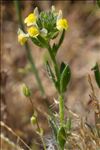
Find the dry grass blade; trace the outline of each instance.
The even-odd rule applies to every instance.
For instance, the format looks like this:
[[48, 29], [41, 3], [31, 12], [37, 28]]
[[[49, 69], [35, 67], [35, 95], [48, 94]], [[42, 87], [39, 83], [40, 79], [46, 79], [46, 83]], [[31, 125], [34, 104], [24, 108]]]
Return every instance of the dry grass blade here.
[[0, 121], [0, 126], [5, 128], [12, 134], [22, 143], [23, 143], [28, 150], [33, 150], [23, 141], [24, 140], [20, 138], [9, 126], [4, 123], [5, 122]]
[[91, 89], [90, 100], [88, 103], [89, 108], [93, 110], [95, 114], [95, 125], [93, 126], [89, 125], [87, 121], [87, 118], [83, 119], [83, 116], [82, 118], [78, 115], [72, 111], [65, 105], [65, 107], [69, 114], [72, 115], [72, 118], [77, 120], [78, 118], [78, 127], [73, 130], [73, 128], [71, 134], [67, 142], [68, 142], [69, 149], [72, 150], [76, 149], [79, 150], [99, 150], [100, 148], [100, 132], [99, 134], [100, 128], [100, 107], [98, 99], [97, 99], [93, 84], [92, 83], [91, 77], [92, 76], [88, 75], [88, 81]]
[[[91, 100], [92, 107], [95, 113], [95, 123], [97, 130], [99, 138], [100, 136], [100, 105], [95, 93], [95, 92], [92, 82], [91, 77], [92, 76], [88, 75], [88, 79], [91, 89], [92, 92], [90, 96]], [[90, 103], [89, 102], [89, 104], [90, 104]]]
[[[4, 149], [5, 146], [5, 149], [10, 149], [10, 150], [13, 150], [14, 149], [14, 150], [25, 150], [18, 146], [18, 145], [17, 145], [11, 141], [10, 141], [11, 140], [6, 137], [2, 134], [0, 135], [0, 139], [1, 139], [1, 150], [2, 150], [2, 148]], [[4, 145], [4, 147], [2, 147], [2, 145]]]

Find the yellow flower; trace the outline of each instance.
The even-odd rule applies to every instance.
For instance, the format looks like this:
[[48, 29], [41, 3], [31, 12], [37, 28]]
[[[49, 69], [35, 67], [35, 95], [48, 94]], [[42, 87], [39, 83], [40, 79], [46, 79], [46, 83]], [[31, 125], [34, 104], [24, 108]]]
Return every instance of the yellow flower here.
[[29, 36], [33, 37], [37, 37], [39, 34], [39, 30], [35, 27], [30, 27], [28, 30], [28, 32]]
[[26, 38], [25, 34], [22, 33], [18, 35], [18, 42], [22, 45], [24, 45], [27, 40], [27, 36]]
[[63, 29], [67, 30], [68, 26], [68, 23], [66, 19], [61, 19], [57, 20], [57, 29], [59, 30], [63, 30]]
[[37, 16], [33, 13], [32, 13], [28, 15], [29, 16], [25, 18], [24, 23], [26, 23], [28, 27], [29, 26], [32, 25], [36, 22]]

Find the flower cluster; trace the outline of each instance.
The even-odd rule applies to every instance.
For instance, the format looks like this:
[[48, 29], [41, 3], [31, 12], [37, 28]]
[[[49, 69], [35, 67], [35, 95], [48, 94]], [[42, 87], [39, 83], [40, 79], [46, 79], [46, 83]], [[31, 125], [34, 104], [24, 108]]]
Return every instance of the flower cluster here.
[[51, 10], [48, 12], [41, 12], [40, 15], [37, 7], [35, 8], [33, 13], [31, 13], [25, 18], [24, 22], [27, 26], [27, 33], [24, 33], [20, 28], [18, 31], [18, 40], [21, 45], [24, 45], [28, 38], [32, 38], [30, 39], [37, 45], [43, 47], [43, 46], [40, 42], [40, 38], [45, 39], [47, 41], [49, 41], [51, 39], [57, 38], [56, 37], [60, 31], [65, 30], [68, 28], [68, 23], [66, 19], [62, 18], [62, 12], [61, 10], [57, 13], [54, 6], [52, 6]]

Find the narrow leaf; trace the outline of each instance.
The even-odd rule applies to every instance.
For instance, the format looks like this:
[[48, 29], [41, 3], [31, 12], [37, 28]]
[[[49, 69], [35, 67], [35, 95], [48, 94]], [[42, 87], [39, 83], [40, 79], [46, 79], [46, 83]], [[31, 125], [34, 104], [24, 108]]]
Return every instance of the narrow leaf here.
[[58, 36], [58, 32], [55, 33], [51, 35], [53, 36], [50, 38], [54, 39]]
[[49, 64], [47, 60], [46, 64], [46, 68], [49, 76], [51, 80], [52, 80], [55, 85], [56, 87], [57, 85], [57, 81], [56, 81], [54, 73], [53, 73]]
[[100, 72], [98, 64], [96, 62], [96, 65], [91, 69], [94, 71], [95, 79], [99, 88], [100, 88]]
[[43, 47], [48, 48], [48, 43], [42, 36], [38, 35], [38, 37], [37, 37]]
[[62, 62], [60, 68], [60, 73], [61, 75], [66, 65], [64, 62]]
[[55, 56], [56, 54], [58, 49], [56, 44], [54, 42], [52, 49], [52, 53], [53, 52]]
[[59, 40], [58, 44], [56, 44], [54, 43], [52, 48], [55, 55], [56, 55], [57, 52], [62, 43], [64, 39], [65, 34], [65, 30], [64, 29]]
[[58, 132], [57, 138], [59, 145], [61, 149], [62, 150], [64, 150], [64, 148], [66, 141], [66, 135], [65, 128], [63, 127], [61, 127]]
[[59, 40], [58, 46], [58, 50], [61, 45], [64, 39], [65, 34], [65, 30], [64, 29]]
[[38, 46], [42, 48], [44, 48], [44, 47], [37, 38], [31, 38], [32, 42]]
[[[71, 71], [69, 66], [67, 65], [66, 64], [65, 68], [64, 68], [62, 73], [60, 77], [60, 90], [63, 94], [66, 90], [66, 89], [71, 77]], [[64, 66], [64, 65], [63, 64], [63, 66]]]

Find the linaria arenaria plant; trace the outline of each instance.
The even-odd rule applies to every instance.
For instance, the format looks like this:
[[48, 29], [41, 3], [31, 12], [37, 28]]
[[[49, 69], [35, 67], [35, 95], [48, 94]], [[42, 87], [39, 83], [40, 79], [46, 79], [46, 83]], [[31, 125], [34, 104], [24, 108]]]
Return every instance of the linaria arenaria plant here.
[[[59, 67], [56, 60], [56, 55], [63, 41], [65, 36], [65, 32], [66, 32], [69, 26], [68, 21], [64, 18], [63, 17], [62, 11], [56, 12], [56, 10], [54, 6], [52, 6], [50, 10], [46, 12], [44, 11], [43, 11], [39, 13], [38, 8], [36, 7], [33, 12], [28, 15], [24, 20], [24, 22], [26, 26], [26, 32], [25, 32], [21, 29], [18, 30], [18, 40], [21, 45], [25, 44], [27, 40], [31, 40], [33, 43], [39, 47], [47, 49], [50, 55], [53, 66], [51, 66], [49, 61], [47, 60], [45, 63], [47, 72], [55, 87], [58, 93], [58, 100], [57, 104], [59, 105], [59, 114], [55, 115], [53, 112], [48, 115], [48, 119], [52, 129], [54, 137], [55, 145], [57, 150], [72, 149], [77, 149], [86, 150], [90, 148], [90, 147], [93, 148], [93, 150], [97, 150], [99, 147], [99, 136], [100, 138], [99, 131], [98, 122], [96, 121], [96, 126], [94, 129], [84, 120], [67, 108], [64, 103], [65, 92], [66, 92], [70, 81], [71, 75], [70, 65], [64, 63], [63, 61]], [[37, 132], [41, 138], [42, 143], [43, 141], [43, 146], [44, 150], [47, 150], [46, 145], [43, 138], [43, 129], [41, 129], [38, 122], [38, 118], [34, 110], [33, 112], [33, 116], [31, 117], [31, 121], [32, 125], [37, 124]], [[99, 113], [99, 105], [96, 97], [94, 92], [90, 76], [89, 77], [89, 83], [91, 87], [92, 91], [92, 93], [90, 96], [92, 100], [92, 103], [97, 102], [96, 105], [96, 110], [95, 115], [97, 119], [96, 120], [98, 120], [98, 116], [97, 109]], [[100, 87], [100, 72], [98, 68], [98, 64], [95, 64], [97, 65], [93, 68], [95, 77], [98, 87]], [[72, 131], [72, 120], [70, 116], [74, 116], [77, 120], [78, 118], [79, 127], [78, 131]], [[24, 85], [23, 92], [25, 96], [29, 98], [30, 102], [32, 102], [31, 99], [31, 95], [29, 90], [27, 86]], [[65, 111], [64, 107], [70, 115], [69, 114], [66, 121], [65, 115]], [[53, 42], [54, 39], [58, 37], [59, 35], [59, 39], [57, 43]], [[90, 142], [92, 143], [91, 146], [90, 146]], [[54, 44], [51, 44], [51, 40], [52, 42]], [[86, 146], [86, 142], [88, 143]]]

